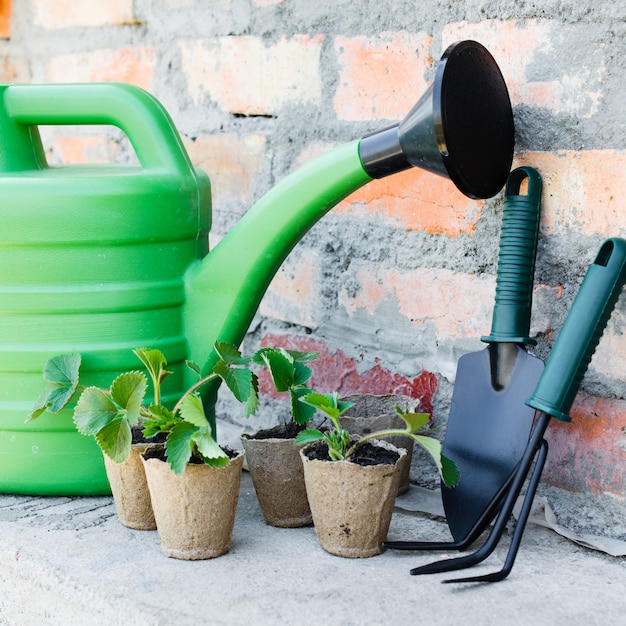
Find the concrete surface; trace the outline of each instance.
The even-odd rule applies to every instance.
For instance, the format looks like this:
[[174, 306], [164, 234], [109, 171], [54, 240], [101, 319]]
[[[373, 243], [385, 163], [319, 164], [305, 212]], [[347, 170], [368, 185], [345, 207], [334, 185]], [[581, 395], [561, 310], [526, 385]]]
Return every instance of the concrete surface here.
[[[177, 561], [161, 555], [157, 531], [133, 531], [122, 526], [117, 520], [111, 497], [41, 497], [0, 495], [0, 623], [14, 625], [98, 625], [277, 624], [448, 624], [469, 623], [490, 625], [517, 624], [583, 625], [624, 623], [626, 619], [626, 561], [578, 546], [546, 529], [532, 525], [528, 527], [512, 574], [498, 584], [441, 585], [449, 575], [411, 577], [409, 568], [431, 561], [436, 555], [389, 551], [369, 559], [353, 560], [330, 556], [319, 547], [313, 527], [281, 530], [265, 525], [248, 472], [244, 472], [231, 551], [218, 559], [196, 562]], [[445, 539], [448, 528], [442, 520], [395, 510], [389, 538]], [[507, 535], [497, 553], [474, 570], [485, 572], [499, 567], [508, 541]]]

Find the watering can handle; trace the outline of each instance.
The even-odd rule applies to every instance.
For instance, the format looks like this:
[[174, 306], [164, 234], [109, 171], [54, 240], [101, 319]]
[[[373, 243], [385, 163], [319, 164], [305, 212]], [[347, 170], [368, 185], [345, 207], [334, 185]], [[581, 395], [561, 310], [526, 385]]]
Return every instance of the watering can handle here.
[[626, 240], [615, 238], [605, 241], [588, 270], [550, 354], [543, 373], [531, 398], [527, 401], [528, 405], [555, 417], [562, 421], [571, 421], [569, 411], [574, 400], [580, 384], [619, 297], [626, 279]]
[[193, 176], [193, 167], [174, 124], [164, 107], [151, 94], [136, 86], [120, 83], [69, 84], [20, 85], [9, 85], [1, 88], [2, 108], [0, 115], [4, 138], [0, 140], [0, 170], [16, 170], [42, 166], [45, 162], [44, 154], [38, 154], [38, 135], [33, 137], [32, 127], [39, 125], [89, 125], [103, 124], [116, 126], [126, 134], [132, 145], [143, 168], [160, 170], [183, 176]]

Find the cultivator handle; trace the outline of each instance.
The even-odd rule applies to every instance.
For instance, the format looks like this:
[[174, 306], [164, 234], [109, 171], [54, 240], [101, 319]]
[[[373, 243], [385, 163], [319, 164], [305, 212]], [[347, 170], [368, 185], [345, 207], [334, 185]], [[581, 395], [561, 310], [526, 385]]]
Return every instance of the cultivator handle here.
[[615, 238], [605, 241], [589, 269], [577, 294], [549, 357], [545, 369], [532, 397], [527, 401], [528, 405], [555, 417], [562, 421], [572, 421], [569, 412], [581, 382], [618, 299], [626, 279], [626, 240]]
[[[520, 167], [511, 172], [506, 183], [496, 287], [496, 296], [490, 335], [480, 339], [488, 343], [519, 343], [527, 345], [535, 345], [536, 341], [529, 337], [536, 252], [539, 224], [542, 181], [538, 172], [530, 167]], [[527, 179], [527, 194], [520, 194], [522, 184]]]

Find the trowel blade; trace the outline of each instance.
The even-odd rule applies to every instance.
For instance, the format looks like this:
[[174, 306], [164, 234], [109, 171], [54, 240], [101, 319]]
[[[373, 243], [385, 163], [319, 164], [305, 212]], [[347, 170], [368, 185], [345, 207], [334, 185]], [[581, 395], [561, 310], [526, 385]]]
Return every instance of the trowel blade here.
[[524, 403], [533, 393], [545, 364], [516, 345], [517, 353], [512, 371], [505, 387], [497, 391], [492, 384], [490, 353], [488, 349], [465, 355], [459, 359], [449, 418], [442, 453], [455, 462], [460, 472], [460, 478], [456, 487], [448, 488], [442, 484], [442, 498], [449, 528], [455, 541], [460, 541], [476, 530], [476, 526], [486, 512], [491, 513], [481, 521], [483, 530], [494, 516], [507, 484], [522, 456], [529, 438], [535, 411]]

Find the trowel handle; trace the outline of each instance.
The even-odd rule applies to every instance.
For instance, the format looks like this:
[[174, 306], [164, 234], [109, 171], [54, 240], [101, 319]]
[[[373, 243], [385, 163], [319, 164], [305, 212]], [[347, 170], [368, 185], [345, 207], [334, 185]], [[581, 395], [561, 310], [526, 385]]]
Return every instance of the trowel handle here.
[[[519, 343], [535, 345], [535, 341], [529, 337], [536, 252], [539, 228], [540, 204], [542, 185], [541, 177], [535, 169], [524, 166], [516, 169], [510, 173], [506, 183], [498, 265], [496, 284], [496, 296], [490, 335], [481, 339], [489, 343], [496, 342]], [[521, 186], [527, 179], [527, 193], [521, 194]]]
[[193, 175], [193, 168], [174, 124], [166, 110], [151, 94], [133, 85], [118, 83], [7, 85], [0, 87], [0, 125], [2, 129], [0, 140], [0, 171], [16, 171], [44, 166], [45, 159], [36, 125], [112, 125], [121, 129], [128, 137], [142, 166], [147, 169], [154, 169], [184, 176]]
[[588, 270], [548, 359], [545, 368], [532, 397], [527, 401], [528, 405], [564, 421], [571, 421], [569, 412], [581, 382], [614, 308], [626, 279], [626, 240], [616, 238], [605, 241], [601, 247], [595, 260]]

